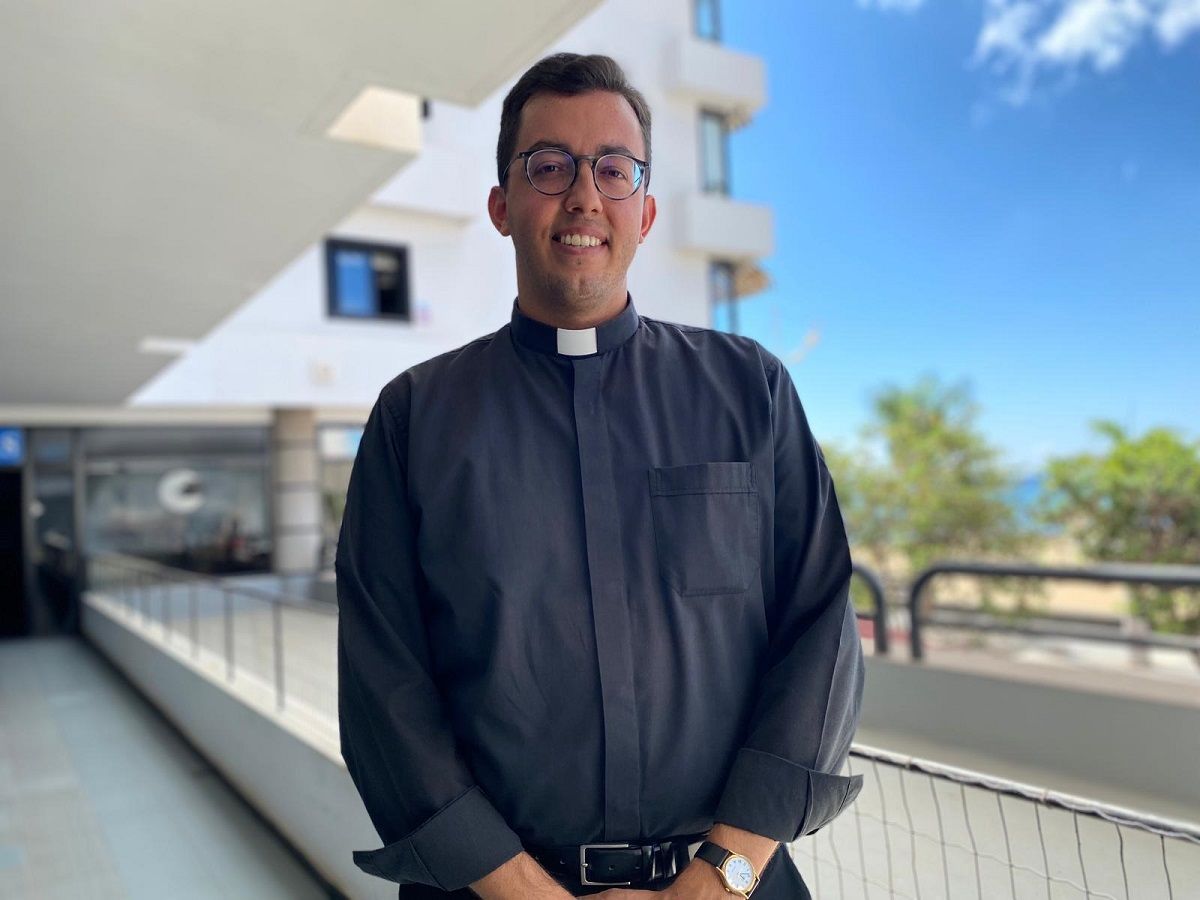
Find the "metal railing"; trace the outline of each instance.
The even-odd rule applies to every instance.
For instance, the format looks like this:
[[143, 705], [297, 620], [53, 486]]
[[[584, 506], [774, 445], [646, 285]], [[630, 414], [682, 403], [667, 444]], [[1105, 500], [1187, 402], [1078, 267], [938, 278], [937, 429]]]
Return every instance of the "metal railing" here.
[[[1200, 827], [1153, 817], [1080, 798], [856, 744], [851, 753], [849, 772], [866, 776], [865, 788], [849, 810], [816, 834], [788, 845], [817, 897], [973, 900], [1077, 897], [1116, 900], [1182, 899], [1200, 895]], [[244, 694], [269, 693], [277, 710], [307, 713], [324, 734], [336, 735], [336, 609], [327, 604], [274, 596], [262, 591], [128, 557], [111, 556], [92, 559], [90, 569], [92, 594], [121, 607], [125, 626], [165, 648], [188, 655]]]
[[335, 645], [330, 643], [331, 654], [314, 653], [314, 641], [288, 640], [314, 630], [313, 622], [322, 637], [333, 633], [337, 609], [329, 604], [232, 583], [214, 576], [175, 569], [145, 559], [108, 553], [88, 559], [88, 588], [125, 612], [134, 625], [234, 685], [251, 690], [262, 699], [269, 698], [278, 712], [295, 709], [325, 717], [332, 715], [336, 728], [336, 700], [334, 687]]
[[869, 619], [873, 624], [874, 651], [876, 655], [887, 655], [889, 647], [885, 593], [882, 581], [875, 572], [866, 566], [854, 562], [851, 574], [859, 576], [865, 585], [871, 597], [872, 609], [870, 613], [864, 613], [856, 610], [857, 617], [861, 619]]
[[1200, 638], [1145, 631], [1141, 633], [1119, 632], [1098, 626], [1095, 620], [1068, 623], [1067, 617], [1042, 617], [1032, 615], [1023, 620], [1008, 620], [980, 611], [970, 611], [963, 608], [922, 608], [922, 592], [933, 579], [946, 575], [969, 575], [987, 577], [1017, 577], [1147, 585], [1161, 587], [1200, 588], [1200, 566], [1118, 563], [1096, 564], [1084, 566], [1046, 566], [1019, 564], [945, 561], [929, 566], [915, 577], [909, 592], [908, 604], [911, 655], [914, 660], [924, 659], [924, 627], [929, 625], [1123, 643], [1134, 646], [1170, 648], [1200, 653]]
[[873, 897], [962, 900], [1080, 897], [1113, 900], [1181, 900], [1200, 896], [1200, 826], [1149, 816], [1102, 803], [856, 744], [852, 749], [849, 770], [865, 777], [864, 789], [851, 809], [819, 832], [789, 847], [817, 897], [868, 900]]

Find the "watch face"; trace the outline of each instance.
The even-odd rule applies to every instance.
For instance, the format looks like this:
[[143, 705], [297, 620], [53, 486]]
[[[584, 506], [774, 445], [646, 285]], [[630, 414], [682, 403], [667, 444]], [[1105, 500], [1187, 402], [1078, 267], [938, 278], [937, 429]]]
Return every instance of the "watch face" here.
[[722, 869], [731, 887], [742, 892], [749, 890], [753, 884], [754, 878], [752, 867], [748, 860], [743, 857], [735, 855], [727, 860]]

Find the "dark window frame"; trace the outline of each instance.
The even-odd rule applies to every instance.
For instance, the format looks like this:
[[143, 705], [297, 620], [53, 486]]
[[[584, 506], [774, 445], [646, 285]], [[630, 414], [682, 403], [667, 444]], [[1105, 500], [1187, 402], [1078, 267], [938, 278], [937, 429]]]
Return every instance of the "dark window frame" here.
[[[326, 301], [327, 316], [342, 320], [376, 322], [381, 320], [386, 321], [410, 323], [414, 321], [408, 246], [331, 237], [325, 239]], [[386, 311], [379, 309], [369, 315], [361, 315], [343, 312], [339, 305], [337, 291], [336, 258], [339, 251], [360, 252], [370, 254], [382, 252], [394, 255], [399, 263], [398, 281], [403, 309], [396, 311]]]

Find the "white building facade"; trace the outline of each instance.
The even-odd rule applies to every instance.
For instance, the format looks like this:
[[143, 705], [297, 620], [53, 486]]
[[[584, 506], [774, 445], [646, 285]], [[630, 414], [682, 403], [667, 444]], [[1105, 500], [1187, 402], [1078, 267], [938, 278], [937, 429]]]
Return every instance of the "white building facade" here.
[[[336, 416], [363, 416], [384, 383], [409, 366], [495, 330], [507, 321], [516, 291], [512, 246], [495, 232], [486, 212], [487, 192], [496, 181], [495, 150], [502, 101], [510, 81], [475, 109], [428, 103], [420, 155], [351, 216], [336, 225], [202, 341], [133, 395], [134, 406], [202, 406], [313, 409]], [[753, 263], [773, 251], [773, 225], [771, 209], [738, 201], [728, 194], [727, 131], [744, 124], [765, 102], [765, 70], [761, 59], [724, 47], [710, 29], [715, 4], [683, 0], [651, 4], [628, 0], [607, 0], [547, 52], [604, 53], [615, 57], [650, 103], [653, 117], [653, 160], [650, 192], [658, 198], [658, 220], [631, 268], [630, 287], [640, 313], [689, 324], [727, 326], [736, 282], [753, 282]], [[393, 316], [355, 300], [358, 314], [340, 314], [331, 293], [338, 259], [327, 252], [327, 241], [342, 241], [368, 256], [377, 247], [383, 267], [393, 267], [388, 250], [402, 258], [402, 310]]]

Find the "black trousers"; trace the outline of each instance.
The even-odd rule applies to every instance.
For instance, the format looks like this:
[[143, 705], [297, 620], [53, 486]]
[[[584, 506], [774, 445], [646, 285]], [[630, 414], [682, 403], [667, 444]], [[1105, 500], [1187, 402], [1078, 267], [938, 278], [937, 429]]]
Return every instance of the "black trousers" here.
[[[752, 896], [752, 900], [813, 900], [811, 895], [785, 847], [781, 845], [763, 871], [761, 881]], [[398, 900], [477, 900], [477, 895], [468, 889], [452, 892], [446, 892], [425, 885], [408, 884], [399, 886]], [[577, 884], [564, 883], [564, 887], [574, 896], [578, 897], [601, 892], [607, 888], [601, 887], [584, 888]], [[661, 890], [670, 885], [669, 879], [657, 886], [654, 890]]]

